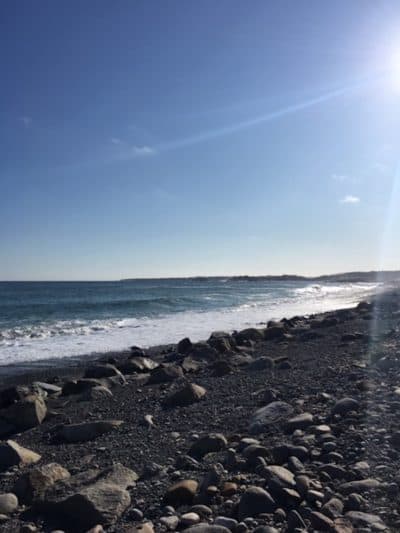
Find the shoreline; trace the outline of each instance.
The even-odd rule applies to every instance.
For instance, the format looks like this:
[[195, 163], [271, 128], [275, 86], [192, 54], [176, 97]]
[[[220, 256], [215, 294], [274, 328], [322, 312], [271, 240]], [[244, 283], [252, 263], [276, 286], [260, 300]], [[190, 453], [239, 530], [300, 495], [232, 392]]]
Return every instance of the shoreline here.
[[[207, 341], [192, 343], [184, 338], [179, 344], [97, 355], [62, 371], [55, 367], [9, 379], [7, 393], [0, 379], [0, 426], [4, 447], [8, 438], [35, 453], [35, 464], [14, 463], [0, 469], [0, 493], [17, 493], [20, 505], [0, 520], [0, 531], [13, 533], [29, 522], [40, 533], [61, 530], [66, 533], [85, 533], [100, 523], [107, 533], [162, 533], [180, 531], [196, 532], [189, 527], [199, 522], [221, 528], [203, 531], [259, 533], [261, 525], [270, 533], [304, 530], [315, 532], [400, 531], [400, 434], [398, 416], [400, 405], [400, 291], [389, 291], [355, 307], [269, 323], [265, 329], [248, 328], [233, 334], [214, 333]], [[48, 480], [40, 474], [42, 468], [54, 469], [54, 463], [67, 470], [66, 479]], [[29, 485], [31, 478], [42, 480], [26, 493], [21, 488], [21, 478]], [[13, 385], [30, 384], [37, 379], [48, 382], [28, 390]], [[109, 485], [98, 482], [109, 475], [114, 481]], [[91, 490], [97, 496], [94, 503], [87, 500]], [[58, 372], [58, 381], [49, 379]], [[176, 483], [186, 486], [176, 490]]]
[[[83, 354], [67, 356], [60, 358], [50, 358], [0, 365], [0, 388], [10, 385], [18, 384], [18, 385], [41, 380], [51, 379], [55, 377], [65, 379], [71, 377], [76, 377], [80, 374], [82, 367], [86, 364], [111, 358], [118, 360], [126, 359], [131, 354], [130, 347], [125, 348], [127, 349], [117, 350], [99, 351]], [[167, 343], [148, 347], [141, 348], [146, 354], [153, 358], [162, 352], [169, 349], [173, 349], [179, 343]], [[322, 318], [333, 313], [356, 308], [359, 302], [353, 306], [339, 307], [331, 310], [301, 315], [302, 317], [311, 318]], [[376, 299], [381, 295], [387, 293], [396, 292], [392, 287], [382, 292], [378, 292], [371, 296], [370, 300]], [[243, 325], [243, 327], [265, 327], [268, 322], [260, 322], [258, 325], [248, 326]], [[291, 320], [293, 317], [286, 319], [286, 316], [273, 321]], [[230, 336], [237, 330], [226, 331]], [[206, 339], [201, 339], [195, 342], [206, 342]], [[210, 331], [209, 336], [214, 332]]]

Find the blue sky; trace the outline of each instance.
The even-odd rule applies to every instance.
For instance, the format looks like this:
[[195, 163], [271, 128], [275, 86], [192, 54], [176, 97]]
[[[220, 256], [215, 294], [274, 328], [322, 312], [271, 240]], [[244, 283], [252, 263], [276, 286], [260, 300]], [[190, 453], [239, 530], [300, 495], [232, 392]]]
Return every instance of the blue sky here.
[[5, 0], [0, 7], [0, 244], [0, 280], [115, 279], [126, 277], [289, 273], [312, 274], [381, 268], [400, 269], [400, 222], [398, 173], [400, 130], [400, 5], [398, 1], [269, 1], [195, 0], [145, 1], [121, 0], [97, 2]]

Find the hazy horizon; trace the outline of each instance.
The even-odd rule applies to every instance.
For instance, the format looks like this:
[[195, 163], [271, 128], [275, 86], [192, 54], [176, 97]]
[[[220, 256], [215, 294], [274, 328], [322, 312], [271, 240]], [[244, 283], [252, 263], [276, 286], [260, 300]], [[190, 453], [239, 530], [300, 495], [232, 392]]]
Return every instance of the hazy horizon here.
[[224, 275], [277, 275], [288, 271], [310, 276], [346, 271], [393, 270], [400, 268], [400, 209], [399, 145], [400, 141], [400, 3], [394, 0], [322, 3], [316, 0], [299, 3], [289, 1], [240, 3], [210, 1], [133, 2], [126, 0], [87, 2], [3, 2], [0, 39], [2, 82], [0, 89], [0, 243], [0, 280], [97, 280]]

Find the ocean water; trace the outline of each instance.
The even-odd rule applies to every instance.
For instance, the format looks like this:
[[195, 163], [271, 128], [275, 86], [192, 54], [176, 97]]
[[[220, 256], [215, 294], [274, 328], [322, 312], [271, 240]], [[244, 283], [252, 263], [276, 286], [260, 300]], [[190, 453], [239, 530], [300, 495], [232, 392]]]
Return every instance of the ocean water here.
[[213, 330], [233, 330], [265, 323], [271, 319], [279, 319], [300, 314], [308, 314], [352, 306], [373, 293], [379, 288], [379, 283], [332, 283], [316, 284], [304, 281], [272, 281], [247, 279], [202, 278], [192, 279], [139, 280], [110, 282], [0, 282], [0, 365], [67, 357], [124, 349], [132, 345], [148, 346], [179, 341], [185, 335], [194, 340], [206, 339]]

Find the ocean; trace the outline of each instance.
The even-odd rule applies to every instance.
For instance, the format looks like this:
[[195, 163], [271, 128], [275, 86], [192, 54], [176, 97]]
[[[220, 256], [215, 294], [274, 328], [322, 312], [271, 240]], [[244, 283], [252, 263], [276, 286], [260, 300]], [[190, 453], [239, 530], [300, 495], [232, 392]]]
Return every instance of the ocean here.
[[127, 349], [131, 345], [148, 346], [176, 342], [187, 335], [193, 340], [206, 339], [212, 331], [219, 330], [229, 331], [264, 324], [269, 320], [303, 314], [308, 314], [353, 306], [359, 301], [368, 297], [378, 289], [379, 283], [327, 283], [315, 284], [308, 281], [276, 281], [257, 279], [207, 278], [181, 279], [133, 280], [110, 282], [0, 282], [0, 366], [69, 357], [102, 352]]

